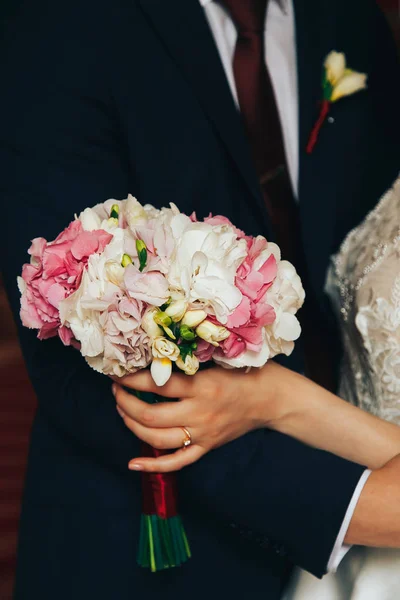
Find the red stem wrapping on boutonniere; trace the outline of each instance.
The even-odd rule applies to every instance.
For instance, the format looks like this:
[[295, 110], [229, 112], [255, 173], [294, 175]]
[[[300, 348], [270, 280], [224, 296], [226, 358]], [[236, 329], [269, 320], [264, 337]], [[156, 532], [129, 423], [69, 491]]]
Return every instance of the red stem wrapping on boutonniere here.
[[331, 104], [329, 100], [324, 99], [321, 104], [320, 114], [311, 132], [308, 143], [306, 149], [307, 154], [311, 154], [314, 148], [316, 143], [322, 126], [329, 112], [330, 108], [330, 104]]

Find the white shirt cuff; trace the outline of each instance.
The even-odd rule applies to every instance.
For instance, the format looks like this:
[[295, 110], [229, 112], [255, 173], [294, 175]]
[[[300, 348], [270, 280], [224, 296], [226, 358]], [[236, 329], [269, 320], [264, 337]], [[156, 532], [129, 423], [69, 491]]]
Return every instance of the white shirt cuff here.
[[371, 474], [372, 470], [365, 470], [362, 475], [354, 492], [347, 510], [333, 549], [328, 563], [327, 570], [329, 572], [335, 572], [337, 569], [340, 563], [351, 547], [350, 545], [346, 545], [343, 543], [357, 504], [366, 482]]

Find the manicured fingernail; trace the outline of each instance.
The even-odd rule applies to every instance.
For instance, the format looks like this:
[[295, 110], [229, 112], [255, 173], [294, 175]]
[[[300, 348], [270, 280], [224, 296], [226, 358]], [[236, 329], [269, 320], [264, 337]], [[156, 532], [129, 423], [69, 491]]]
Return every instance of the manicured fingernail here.
[[130, 470], [132, 470], [140, 471], [144, 468], [138, 463], [129, 463], [128, 467], [129, 467]]
[[122, 410], [117, 404], [116, 407], [117, 411], [122, 418], [126, 417], [125, 416], [125, 414]]
[[113, 384], [111, 390], [112, 388], [112, 392], [115, 397], [117, 389], [117, 388], [116, 384]]

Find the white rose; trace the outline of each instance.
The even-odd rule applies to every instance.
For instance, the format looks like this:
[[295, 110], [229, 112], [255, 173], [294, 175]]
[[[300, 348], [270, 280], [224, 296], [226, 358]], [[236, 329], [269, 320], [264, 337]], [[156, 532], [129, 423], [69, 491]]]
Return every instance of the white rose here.
[[207, 315], [206, 311], [200, 310], [191, 310], [186, 312], [186, 313], [182, 319], [181, 324], [189, 327], [190, 328], [196, 328], [206, 319]]
[[178, 346], [173, 342], [161, 336], [154, 339], [152, 346], [152, 351], [153, 357], [158, 359], [167, 358], [172, 361], [176, 361], [180, 355], [180, 351]]
[[328, 80], [332, 86], [335, 86], [339, 79], [343, 76], [346, 66], [345, 54], [333, 51], [328, 54], [325, 60], [324, 65], [326, 69], [326, 75]]
[[194, 355], [187, 355], [184, 362], [180, 356], [176, 362], [177, 367], [183, 371], [188, 375], [194, 375], [198, 371], [199, 367], [199, 362], [198, 358]]
[[151, 308], [147, 309], [143, 316], [141, 326], [142, 328], [147, 334], [151, 339], [157, 338], [162, 336], [163, 332], [161, 328], [156, 324], [154, 320], [154, 316], [159, 312], [159, 308]]
[[229, 337], [230, 333], [225, 327], [219, 326], [205, 319], [196, 329], [196, 333], [200, 338], [217, 347], [219, 346], [219, 342], [223, 341]]
[[178, 300], [173, 302], [166, 308], [165, 313], [171, 318], [174, 323], [179, 322], [185, 314], [188, 304], [185, 300]]

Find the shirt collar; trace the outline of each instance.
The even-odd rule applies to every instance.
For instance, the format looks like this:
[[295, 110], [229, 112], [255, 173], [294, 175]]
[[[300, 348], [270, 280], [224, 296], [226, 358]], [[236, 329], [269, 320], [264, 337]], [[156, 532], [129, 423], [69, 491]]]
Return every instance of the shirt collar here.
[[[286, 14], [288, 9], [288, 1], [290, 0], [270, 0], [274, 2], [279, 6], [282, 11], [282, 12]], [[214, 0], [199, 0], [200, 3], [202, 7], [204, 7], [212, 2], [216, 1]]]

